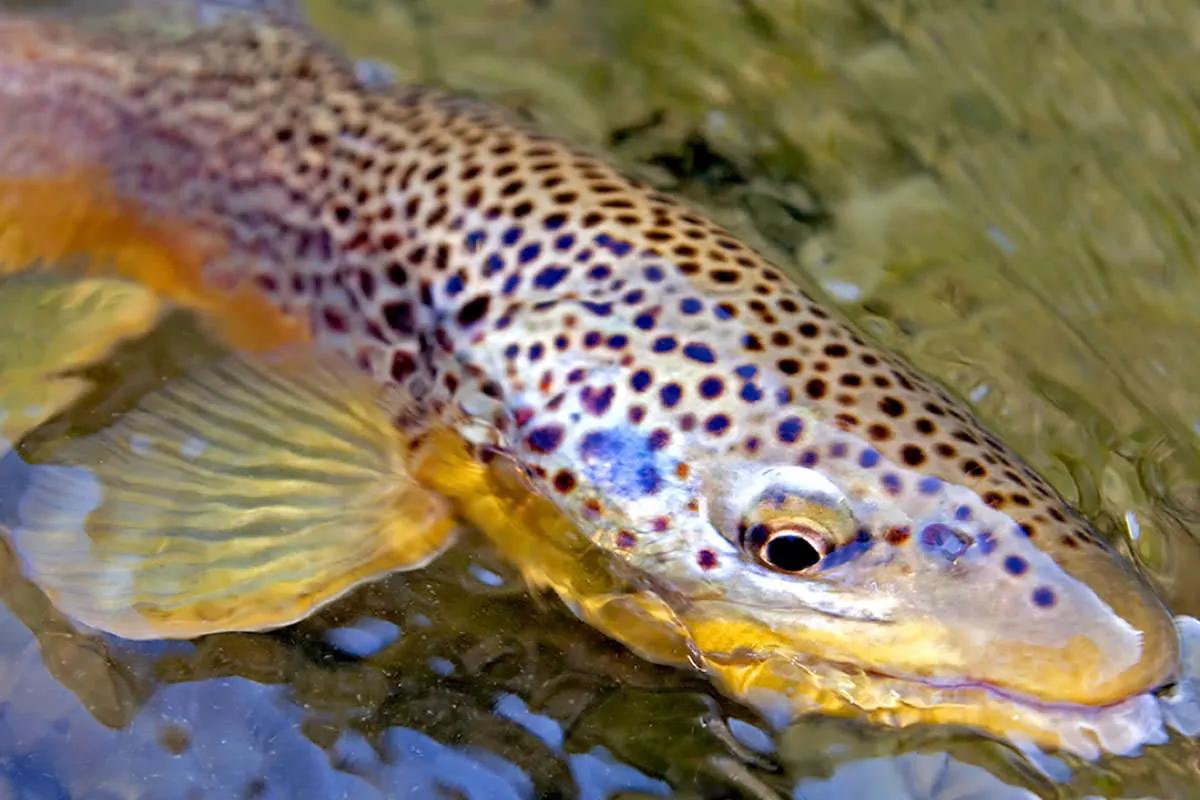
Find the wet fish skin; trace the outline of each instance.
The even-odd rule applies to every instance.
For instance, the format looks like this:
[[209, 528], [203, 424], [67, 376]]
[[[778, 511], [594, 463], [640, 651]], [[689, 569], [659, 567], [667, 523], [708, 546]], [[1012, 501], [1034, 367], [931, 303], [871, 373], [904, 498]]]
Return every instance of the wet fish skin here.
[[[0, 106], [20, 122], [0, 134], [0, 172], [23, 176], [101, 165], [118, 195], [151, 214], [181, 222], [223, 245], [220, 257], [207, 259], [207, 277], [213, 285], [252, 284], [284, 312], [307, 319], [314, 341], [358, 364], [380, 383], [407, 391], [422, 410], [421, 426], [445, 425], [464, 432], [479, 458], [501, 452], [525, 471], [531, 491], [547, 500], [590, 540], [676, 600], [669, 604], [706, 653], [746, 653], [841, 665], [927, 685], [991, 687], [1033, 701], [1101, 707], [1168, 683], [1179, 661], [1175, 628], [1154, 594], [1055, 492], [943, 389], [858, 335], [783, 273], [718, 225], [585, 153], [514, 124], [503, 113], [429, 90], [364, 85], [348, 62], [296, 29], [250, 25], [221, 26], [176, 43], [104, 41], [66, 30], [7, 20], [0, 25]], [[32, 158], [22, 143], [49, 136], [54, 146]]]

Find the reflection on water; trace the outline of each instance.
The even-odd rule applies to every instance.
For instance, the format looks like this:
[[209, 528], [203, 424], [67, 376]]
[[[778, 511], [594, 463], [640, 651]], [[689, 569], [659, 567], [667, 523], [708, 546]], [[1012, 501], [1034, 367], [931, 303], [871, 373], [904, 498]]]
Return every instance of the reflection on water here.
[[[433, 81], [527, 110], [541, 125], [603, 150], [633, 171], [702, 205], [786, 263], [799, 264], [859, 323], [963, 395], [1040, 470], [1149, 570], [1177, 613], [1200, 613], [1196, 532], [1200, 519], [1200, 363], [1194, 356], [1200, 300], [1195, 113], [1200, 12], [1187, 0], [1152, 4], [965, 4], [684, 0], [583, 2], [314, 0], [309, 9], [320, 28], [361, 55], [394, 63], [400, 78]], [[1091, 763], [1030, 755], [955, 729], [875, 730], [833, 719], [804, 720], [779, 733], [693, 676], [640, 661], [576, 621], [553, 601], [527, 596], [513, 572], [470, 537], [430, 568], [366, 587], [306, 622], [272, 634], [227, 634], [176, 644], [138, 644], [75, 632], [18, 573], [9, 550], [0, 551], [0, 798], [386, 797], [723, 796], [821, 798], [1193, 797], [1200, 793], [1200, 745], [1179, 738], [1140, 757]], [[150, 337], [122, 346], [57, 403], [72, 406], [25, 437], [20, 454], [31, 461], [57, 440], [103, 427], [155, 384], [213, 348], [185, 317], [170, 317]], [[0, 522], [11, 507], [25, 464], [12, 456], [0, 462]]]

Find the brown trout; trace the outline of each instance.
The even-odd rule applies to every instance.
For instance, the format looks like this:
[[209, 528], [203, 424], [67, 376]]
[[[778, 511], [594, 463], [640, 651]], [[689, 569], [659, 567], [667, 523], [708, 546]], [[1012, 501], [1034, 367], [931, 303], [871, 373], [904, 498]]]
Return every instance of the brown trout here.
[[[1147, 585], [1057, 494], [946, 391], [863, 338], [756, 252], [703, 216], [576, 149], [513, 123], [503, 113], [424, 89], [380, 86], [306, 32], [282, 24], [226, 23], [174, 41], [110, 38], [12, 17], [0, 23], [0, 257], [11, 263], [82, 253], [130, 274], [207, 317], [233, 344], [263, 350], [291, 342], [287, 356], [236, 356], [170, 382], [103, 432], [65, 444], [31, 483], [12, 537], [29, 577], [79, 623], [131, 638], [186, 637], [288, 625], [364, 581], [425, 564], [447, 546], [460, 519], [480, 527], [537, 588], [554, 590], [580, 617], [650, 660], [702, 670], [725, 692], [780, 719], [815, 710], [899, 726], [925, 722], [964, 724], [1007, 739], [1082, 752], [1128, 752], [1163, 735], [1153, 692], [1177, 679], [1180, 646], [1173, 621]], [[155, 242], [154, 269], [117, 257], [127, 241]]]

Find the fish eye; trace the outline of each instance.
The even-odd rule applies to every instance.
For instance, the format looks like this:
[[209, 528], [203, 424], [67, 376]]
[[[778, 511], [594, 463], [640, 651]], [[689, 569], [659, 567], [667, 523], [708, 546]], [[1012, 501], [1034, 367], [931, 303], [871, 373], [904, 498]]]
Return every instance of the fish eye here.
[[785, 573], [801, 573], [816, 565], [833, 548], [829, 538], [811, 527], [801, 526], [772, 530], [766, 525], [761, 524], [750, 527], [745, 536], [746, 546], [763, 566]]

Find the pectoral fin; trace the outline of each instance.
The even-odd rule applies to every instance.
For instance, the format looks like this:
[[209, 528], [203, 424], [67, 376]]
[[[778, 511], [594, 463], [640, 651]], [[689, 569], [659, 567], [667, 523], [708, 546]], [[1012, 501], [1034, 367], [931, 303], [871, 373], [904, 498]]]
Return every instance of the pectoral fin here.
[[91, 386], [81, 377], [64, 374], [98, 360], [120, 342], [144, 334], [154, 326], [162, 305], [151, 292], [129, 282], [105, 279], [71, 280], [41, 272], [0, 278], [0, 441], [0, 456], [9, 444], [69, 405]]
[[70, 442], [54, 454], [55, 465], [37, 467], [12, 536], [26, 573], [62, 611], [84, 624], [128, 638], [185, 638], [219, 631], [264, 629], [292, 623], [359, 584], [389, 572], [424, 565], [449, 543], [454, 525], [447, 503], [415, 482], [406, 469], [407, 446], [374, 387], [355, 372], [306, 359], [274, 363], [235, 356], [168, 384], [103, 432]]

